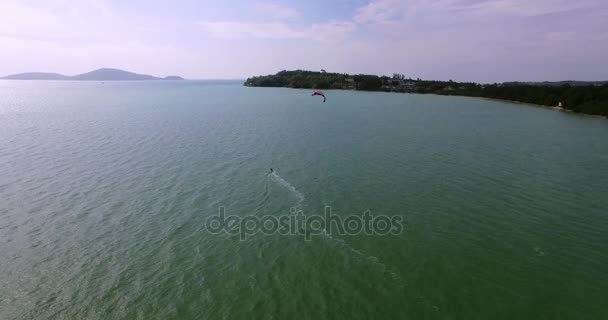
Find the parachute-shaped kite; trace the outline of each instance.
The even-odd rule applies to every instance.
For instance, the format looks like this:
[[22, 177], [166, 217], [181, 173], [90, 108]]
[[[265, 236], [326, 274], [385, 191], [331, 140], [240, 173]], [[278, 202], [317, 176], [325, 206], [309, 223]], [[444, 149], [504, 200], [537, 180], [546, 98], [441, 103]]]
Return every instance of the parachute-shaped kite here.
[[326, 102], [326, 96], [320, 91], [316, 91], [311, 95], [314, 96], [322, 96], [324, 98], [323, 102]]

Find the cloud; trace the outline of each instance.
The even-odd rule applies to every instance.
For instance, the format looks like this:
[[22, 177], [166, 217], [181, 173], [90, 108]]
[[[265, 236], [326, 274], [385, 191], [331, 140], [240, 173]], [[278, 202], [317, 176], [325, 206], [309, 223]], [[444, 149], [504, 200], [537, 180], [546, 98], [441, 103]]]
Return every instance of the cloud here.
[[280, 22], [250, 22], [228, 21], [201, 21], [196, 23], [201, 26], [206, 33], [212, 37], [223, 39], [229, 39], [249, 37], [275, 39], [288, 38], [298, 38], [301, 34], [284, 23]]
[[115, 42], [128, 37], [133, 37], [137, 27], [134, 23], [122, 18], [109, 9], [104, 2], [97, 0], [76, 1], [72, 0], [50, 0], [41, 5], [26, 1], [4, 0], [0, 5], [0, 35], [26, 39], [42, 39], [52, 41], [92, 42], [105, 41]]
[[590, 8], [596, 6], [598, 2], [594, 0], [580, 0], [576, 1], [564, 0], [538, 0], [534, 1], [520, 0], [495, 0], [485, 1], [475, 0], [468, 3], [463, 1], [456, 3], [458, 8], [470, 10], [485, 14], [498, 14], [524, 16], [535, 16], [576, 10]]
[[295, 68], [325, 69], [342, 72], [385, 74], [396, 72], [427, 78], [475, 80], [516, 80], [559, 78], [606, 78], [606, 71], [596, 66], [605, 64], [603, 53], [608, 50], [608, 3], [604, 0], [375, 0], [313, 2], [302, 0], [298, 3], [286, 5], [280, 0], [217, 1], [211, 0], [181, 1], [169, 11], [156, 1], [148, 1], [145, 9], [139, 5], [143, 0], [124, 2], [117, 0], [0, 0], [0, 74], [37, 70], [76, 73], [102, 66], [111, 66], [160, 75], [174, 73], [191, 77], [243, 77], [255, 74]]
[[[596, 0], [567, 1], [563, 0], [372, 0], [354, 10], [353, 19], [359, 30], [363, 30], [368, 44], [380, 48], [387, 65], [377, 64], [378, 70], [388, 70], [391, 66], [399, 72], [414, 72], [423, 76], [429, 75], [436, 78], [483, 79], [537, 79], [545, 77], [556, 78], [573, 78], [581, 74], [599, 74], [591, 65], [601, 63], [598, 52], [604, 52], [608, 47], [601, 39], [607, 39], [608, 30], [604, 27], [608, 18], [608, 3]], [[561, 66], [558, 70], [554, 70], [555, 65]], [[595, 61], [584, 63], [576, 61]]]
[[256, 11], [261, 15], [267, 18], [280, 19], [291, 19], [296, 18], [301, 16], [300, 12], [292, 8], [277, 4], [273, 3], [257, 3], [255, 6]]
[[388, 23], [397, 20], [402, 17], [404, 11], [406, 6], [405, 6], [403, 1], [395, 0], [376, 0], [368, 2], [368, 4], [357, 9], [353, 20], [358, 23]]
[[238, 20], [203, 20], [196, 22], [209, 37], [220, 39], [245, 39], [249, 38], [254, 39], [306, 39], [316, 41], [332, 41], [348, 39], [356, 30], [357, 22], [348, 20], [344, 21], [332, 20], [313, 23], [300, 20], [303, 17], [301, 13], [293, 8], [274, 3], [264, 2], [259, 2], [255, 4], [256, 15], [248, 19]]
[[[123, 17], [119, 11], [113, 10], [107, 2], [98, 0], [48, 0], [44, 2], [21, 0], [1, 0], [0, 5], [0, 75], [29, 71], [50, 71], [62, 73], [77, 73], [104, 66], [121, 68], [150, 73], [170, 73], [170, 65], [176, 70], [179, 66], [177, 62], [193, 61], [194, 57], [188, 50], [167, 41], [158, 40], [157, 32], [146, 30], [157, 24], [140, 25], [135, 21]], [[153, 34], [152, 41], [146, 41], [144, 35]], [[164, 63], [157, 63], [160, 58]]]
[[309, 38], [313, 39], [326, 41], [339, 40], [344, 40], [348, 38], [356, 29], [356, 24], [352, 22], [334, 21], [336, 22], [331, 22], [315, 24], [311, 25], [309, 31]]
[[424, 18], [430, 20], [452, 20], [464, 17], [503, 16], [514, 16], [527, 17], [592, 8], [598, 6], [598, 0], [580, 0], [576, 1], [566, 0], [371, 0], [369, 3], [357, 9], [354, 18], [357, 23], [372, 23], [383, 24], [401, 22], [418, 18]]
[[201, 26], [207, 34], [214, 38], [227, 39], [245, 38], [247, 37], [265, 39], [306, 39], [323, 41], [338, 40], [347, 38], [355, 29], [355, 24], [351, 22], [332, 22], [313, 24], [300, 27], [293, 26], [284, 22], [250, 22], [228, 21], [200, 21], [196, 23]]

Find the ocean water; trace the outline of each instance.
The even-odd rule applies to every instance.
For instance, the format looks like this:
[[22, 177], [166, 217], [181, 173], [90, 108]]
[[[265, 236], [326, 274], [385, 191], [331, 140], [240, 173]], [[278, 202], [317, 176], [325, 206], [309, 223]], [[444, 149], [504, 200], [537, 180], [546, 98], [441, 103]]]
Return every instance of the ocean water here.
[[[474, 98], [327, 90], [327, 103], [310, 96], [310, 90], [243, 87], [240, 82], [187, 81], [181, 82], [37, 82], [1, 81], [0, 86], [0, 319], [486, 319], [608, 319], [608, 120], [564, 113], [542, 108]], [[371, 214], [402, 217], [403, 232], [387, 235], [322, 233], [307, 241], [301, 235], [255, 234], [242, 241], [237, 234], [213, 234], [205, 227], [208, 218], [221, 212], [238, 217], [285, 216], [293, 207], [307, 215], [322, 214], [328, 205], [337, 216]]]

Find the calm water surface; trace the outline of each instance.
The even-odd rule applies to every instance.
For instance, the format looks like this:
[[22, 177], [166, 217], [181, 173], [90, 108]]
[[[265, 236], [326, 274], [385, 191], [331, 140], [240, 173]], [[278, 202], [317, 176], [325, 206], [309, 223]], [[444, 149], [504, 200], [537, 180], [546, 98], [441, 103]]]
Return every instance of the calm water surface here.
[[[0, 86], [0, 319], [368, 319], [608, 319], [608, 120], [495, 101], [462, 97], [331, 91], [325, 104], [305, 90], [246, 88], [235, 82], [35, 82], [1, 81]], [[401, 215], [406, 223], [404, 233], [394, 236], [318, 236], [307, 242], [301, 236], [256, 235], [243, 242], [237, 236], [209, 234], [204, 221], [222, 206], [232, 215], [285, 215], [296, 204], [307, 214], [321, 214], [327, 204], [339, 216], [364, 213]], [[280, 179], [267, 175], [270, 166], [276, 169]]]

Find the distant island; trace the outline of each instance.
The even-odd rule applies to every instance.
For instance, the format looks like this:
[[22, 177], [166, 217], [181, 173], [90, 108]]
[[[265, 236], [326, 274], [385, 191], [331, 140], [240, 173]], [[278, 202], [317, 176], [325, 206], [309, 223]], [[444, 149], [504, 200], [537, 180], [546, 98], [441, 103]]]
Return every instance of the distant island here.
[[109, 68], [102, 68], [93, 71], [73, 76], [68, 76], [60, 74], [54, 73], [33, 72], [17, 74], [1, 77], [0, 79], [9, 80], [72, 80], [95, 81], [145, 80], [185, 80], [178, 76], [169, 76], [162, 78], [149, 75], [135, 73], [117, 69]]
[[259, 76], [248, 78], [243, 85], [253, 87], [278, 87], [320, 89], [332, 89], [378, 91], [412, 93], [467, 96], [496, 99], [547, 106], [568, 111], [596, 115], [608, 116], [608, 81], [597, 82], [575, 81], [547, 82], [512, 82], [488, 84], [480, 84], [471, 82], [437, 81], [407, 78], [402, 74], [394, 73], [392, 77], [360, 74], [354, 75], [335, 73], [299, 70], [289, 71], [284, 70], [273, 75]]

